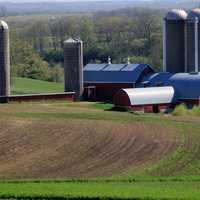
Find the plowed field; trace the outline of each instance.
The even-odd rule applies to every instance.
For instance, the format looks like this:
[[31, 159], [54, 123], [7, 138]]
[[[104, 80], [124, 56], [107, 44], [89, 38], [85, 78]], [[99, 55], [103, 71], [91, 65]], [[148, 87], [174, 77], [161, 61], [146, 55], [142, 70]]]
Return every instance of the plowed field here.
[[[179, 130], [172, 126], [146, 121], [142, 122], [137, 120], [127, 121], [122, 120], [127, 114], [97, 110], [85, 104], [74, 106], [59, 104], [21, 104], [1, 105], [0, 124], [0, 178], [7, 178], [11, 179], [26, 178], [32, 179], [39, 178], [89, 177], [127, 175], [131, 172], [137, 171], [144, 167], [158, 162], [174, 152], [178, 147], [180, 140]], [[85, 118], [80, 116], [76, 119], [74, 115], [70, 118], [70, 114], [82, 111], [92, 114], [96, 113], [96, 117], [101, 116], [99, 120]], [[119, 115], [119, 118], [111, 120], [114, 115]], [[104, 117], [109, 120], [103, 120]], [[62, 115], [55, 114], [57, 112]]]

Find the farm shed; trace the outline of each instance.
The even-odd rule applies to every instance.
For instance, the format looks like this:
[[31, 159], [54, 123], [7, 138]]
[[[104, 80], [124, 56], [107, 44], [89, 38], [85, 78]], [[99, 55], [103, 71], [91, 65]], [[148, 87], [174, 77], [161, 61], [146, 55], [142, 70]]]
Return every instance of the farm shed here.
[[149, 87], [147, 88], [138, 88], [126, 89], [122, 89], [119, 91], [117, 93], [114, 97], [114, 103], [115, 107], [122, 107], [131, 109], [135, 111], [156, 112], [157, 112], [168, 109], [171, 106], [175, 99], [175, 92], [173, 87]]
[[179, 73], [175, 74], [169, 78], [169, 82], [168, 84], [173, 86], [176, 91], [177, 95], [179, 101], [182, 102], [186, 103], [189, 107], [190, 104], [191, 106], [196, 105], [200, 105], [200, 74], [198, 73]]
[[155, 74], [150, 74], [144, 77], [143, 78], [137, 85], [137, 87], [143, 87], [143, 83], [147, 84], [149, 88], [150, 87], [155, 87], [159, 85], [162, 86], [172, 86], [176, 92], [177, 102], [178, 103], [184, 103], [188, 105], [188, 107], [195, 105], [200, 105], [200, 73], [178, 73], [174, 74], [170, 73], [153, 73]]
[[134, 88], [136, 84], [142, 76], [144, 76], [149, 73], [153, 73], [154, 71], [149, 65], [143, 64], [89, 64], [84, 67], [84, 98], [88, 100], [112, 101], [114, 96], [120, 89], [125, 88]]

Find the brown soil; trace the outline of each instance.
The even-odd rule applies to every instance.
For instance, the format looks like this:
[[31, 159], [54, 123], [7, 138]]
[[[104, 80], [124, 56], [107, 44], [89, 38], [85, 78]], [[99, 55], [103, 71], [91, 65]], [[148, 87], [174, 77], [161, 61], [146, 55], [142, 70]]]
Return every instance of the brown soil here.
[[94, 112], [100, 112], [102, 111], [94, 108], [92, 108], [91, 103], [70, 103], [66, 105], [65, 103], [57, 102], [34, 102], [27, 102], [25, 103], [19, 103], [3, 104], [1, 105], [0, 103], [0, 112], [14, 113], [17, 112], [24, 112], [39, 113], [37, 112], [49, 113], [49, 112], [53, 113], [64, 112], [62, 113], [68, 112], [72, 113], [83, 112], [89, 112], [87, 111]]
[[159, 125], [143, 123], [121, 123], [101, 121], [94, 121], [61, 119], [57, 120], [53, 119], [48, 120], [42, 119], [20, 119], [12, 117], [0, 118], [0, 178], [53, 178], [76, 177], [87, 177], [106, 176], [126, 174], [131, 170], [136, 169], [145, 165], [159, 160], [175, 150], [179, 140], [175, 131], [169, 128]]

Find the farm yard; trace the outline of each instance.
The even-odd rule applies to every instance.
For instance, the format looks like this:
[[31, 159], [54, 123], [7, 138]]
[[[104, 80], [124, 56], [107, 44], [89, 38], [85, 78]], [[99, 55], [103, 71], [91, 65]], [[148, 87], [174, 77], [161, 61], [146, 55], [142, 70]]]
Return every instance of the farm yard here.
[[140, 114], [109, 111], [112, 105], [108, 104], [81, 102], [74, 103], [66, 102], [28, 102], [22, 103], [0, 104], [0, 111], [0, 199], [85, 199], [90, 198], [107, 199], [197, 199], [200, 195], [200, 138], [199, 134], [200, 126], [200, 118], [195, 115], [181, 116], [170, 114]]
[[[66, 4], [42, 2], [36, 3], [32, 0], [31, 4], [21, 3], [9, 11], [9, 7], [14, 5], [7, 2], [0, 4], [1, 19], [6, 21], [0, 20], [0, 94], [1, 98], [0, 109], [0, 200], [56, 200], [79, 199], [105, 199], [162, 200], [196, 200], [200, 198], [200, 69], [198, 65], [200, 61], [199, 46], [200, 8], [190, 9], [199, 5], [184, 4], [187, 11], [180, 9], [169, 10], [172, 2], [166, 0], [163, 5], [153, 2], [142, 7], [131, 4], [117, 10], [119, 2], [111, 0], [112, 10], [105, 8], [105, 2], [96, 4], [97, 12], [93, 9], [87, 10], [91, 6], [95, 7], [95, 0], [91, 0], [87, 6], [80, 5], [73, 11], [71, 6], [64, 12]], [[84, 101], [69, 102], [76, 99]], [[183, 6], [176, 4], [177, 9]], [[113, 103], [100, 103], [100, 101]], [[171, 111], [177, 105], [176, 109]]]
[[[127, 112], [113, 112], [111, 104], [84, 102], [42, 101], [35, 102], [0, 104], [0, 199], [101, 199], [153, 199], [198, 199], [200, 195], [200, 130], [200, 109], [196, 107], [190, 112], [182, 106], [178, 107], [172, 114], [147, 114]], [[51, 92], [63, 92], [63, 83], [53, 83], [23, 78], [12, 78], [12, 94], [21, 94]]]

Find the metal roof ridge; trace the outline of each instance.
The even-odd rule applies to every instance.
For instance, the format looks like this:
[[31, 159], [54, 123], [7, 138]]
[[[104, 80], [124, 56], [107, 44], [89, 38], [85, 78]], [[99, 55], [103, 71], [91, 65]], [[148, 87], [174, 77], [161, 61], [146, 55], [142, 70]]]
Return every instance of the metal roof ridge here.
[[[140, 65], [138, 65], [137, 69], [138, 67], [139, 71], [137, 74], [135, 83], [136, 82], [137, 82], [144, 70], [148, 67], [154, 71], [149, 65], [144, 64], [142, 65], [141, 63]], [[139, 67], [140, 66], [142, 67]]]
[[110, 65], [112, 65], [107, 63], [107, 65], [105, 62], [105, 66], [100, 70], [98, 71], [104, 71], [104, 69], [108, 67]]
[[131, 65], [127, 63], [118, 71], [121, 71], [127, 67], [129, 65]]

